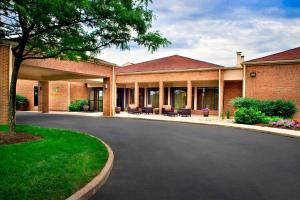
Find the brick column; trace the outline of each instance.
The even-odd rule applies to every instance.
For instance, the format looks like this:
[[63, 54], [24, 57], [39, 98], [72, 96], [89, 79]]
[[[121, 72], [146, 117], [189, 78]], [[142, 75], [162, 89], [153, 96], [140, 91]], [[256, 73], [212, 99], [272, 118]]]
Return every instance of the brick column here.
[[159, 84], [159, 113], [162, 114], [162, 109], [164, 101], [164, 85], [162, 81], [160, 81]]
[[103, 116], [109, 116], [107, 117], [113, 116], [113, 97], [112, 99], [113, 91], [113, 84], [111, 78], [104, 78], [103, 81]]
[[187, 107], [191, 109], [192, 109], [192, 83], [189, 79], [187, 82]]
[[9, 90], [9, 86], [10, 62], [10, 48], [9, 46], [1, 45], [0, 48], [0, 124], [7, 124], [8, 122], [8, 115]]
[[139, 105], [139, 87], [138, 82], [135, 82], [134, 85], [134, 103], [137, 108]]
[[38, 107], [38, 111], [44, 113], [48, 113], [49, 111], [49, 82], [47, 81], [40, 81], [38, 82], [39, 90], [39, 98]]
[[219, 116], [220, 118], [223, 113], [223, 108], [224, 106], [223, 107], [224, 101], [223, 102], [224, 87], [224, 81], [223, 74], [221, 70], [219, 70]]

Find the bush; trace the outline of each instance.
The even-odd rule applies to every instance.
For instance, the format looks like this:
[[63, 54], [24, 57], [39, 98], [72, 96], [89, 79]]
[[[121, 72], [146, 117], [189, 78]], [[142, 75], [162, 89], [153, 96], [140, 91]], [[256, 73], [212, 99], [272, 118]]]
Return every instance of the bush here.
[[69, 106], [69, 111], [73, 112], [78, 111], [83, 111], [83, 107], [84, 105], [88, 105], [88, 101], [86, 100], [76, 100], [76, 101], [71, 103]]
[[263, 113], [256, 108], [251, 107], [249, 108], [240, 108], [235, 112], [234, 117], [236, 123], [245, 124], [256, 124], [261, 123], [263, 119], [266, 116]]
[[16, 109], [18, 110], [22, 108], [25, 109], [27, 108], [29, 102], [27, 98], [24, 96], [17, 94], [16, 95]]
[[232, 102], [232, 105], [236, 108], [255, 108], [259, 109], [260, 105], [260, 101], [255, 99], [250, 98], [246, 98], [239, 97], [235, 98]]
[[255, 99], [238, 97], [232, 101], [233, 106], [236, 108], [249, 108], [251, 107], [257, 109], [263, 113], [267, 116], [277, 116], [285, 118], [291, 118], [297, 111], [295, 103], [289, 100], [288, 101], [284, 100], [270, 100], [260, 101]]

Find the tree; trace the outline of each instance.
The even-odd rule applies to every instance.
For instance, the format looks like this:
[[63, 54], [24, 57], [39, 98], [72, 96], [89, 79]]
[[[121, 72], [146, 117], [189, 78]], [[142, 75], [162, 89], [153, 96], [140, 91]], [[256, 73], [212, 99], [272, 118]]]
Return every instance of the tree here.
[[136, 43], [147, 48], [150, 51], [155, 51], [160, 47], [164, 47], [171, 43], [157, 31], [151, 31], [153, 18], [153, 13], [149, 6], [150, 0], [48, 0], [1, 0], [0, 5], [0, 39], [13, 41], [17, 44], [12, 48], [12, 52], [15, 58], [11, 78], [9, 104], [9, 133], [15, 134], [15, 114], [16, 84], [19, 71], [22, 61], [29, 59], [42, 59], [53, 58], [73, 60], [86, 60], [99, 53], [105, 48], [116, 46], [122, 50], [129, 49], [131, 43]]

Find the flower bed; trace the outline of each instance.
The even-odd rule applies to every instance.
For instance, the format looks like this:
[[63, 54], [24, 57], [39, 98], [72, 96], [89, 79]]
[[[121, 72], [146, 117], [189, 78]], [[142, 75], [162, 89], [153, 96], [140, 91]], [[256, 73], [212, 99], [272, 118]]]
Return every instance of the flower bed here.
[[292, 120], [284, 119], [286, 120], [271, 121], [269, 122], [269, 126], [279, 128], [283, 128], [288, 129], [299, 130], [300, 132], [300, 121], [296, 120]]

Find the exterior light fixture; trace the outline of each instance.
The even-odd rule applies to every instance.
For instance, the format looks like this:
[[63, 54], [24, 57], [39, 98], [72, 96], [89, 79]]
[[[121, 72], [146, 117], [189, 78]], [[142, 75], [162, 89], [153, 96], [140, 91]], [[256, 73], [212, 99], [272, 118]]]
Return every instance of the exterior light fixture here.
[[256, 76], [256, 72], [251, 72], [250, 75], [251, 78], [255, 78]]
[[107, 83], [105, 83], [104, 88], [107, 89], [108, 87]]

